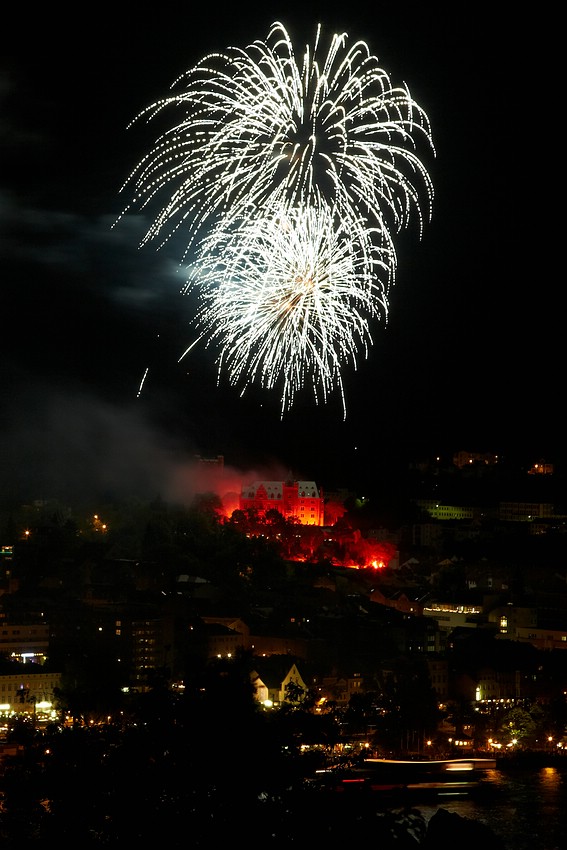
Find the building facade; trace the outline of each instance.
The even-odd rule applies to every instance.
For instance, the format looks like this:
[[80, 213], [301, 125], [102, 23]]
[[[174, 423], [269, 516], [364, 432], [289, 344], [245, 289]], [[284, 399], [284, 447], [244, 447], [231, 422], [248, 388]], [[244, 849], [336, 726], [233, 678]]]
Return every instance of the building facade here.
[[244, 511], [251, 509], [257, 511], [260, 516], [265, 515], [267, 511], [275, 509], [286, 519], [296, 518], [301, 525], [324, 526], [324, 501], [322, 492], [313, 481], [256, 481], [242, 487], [240, 501], [240, 509]]

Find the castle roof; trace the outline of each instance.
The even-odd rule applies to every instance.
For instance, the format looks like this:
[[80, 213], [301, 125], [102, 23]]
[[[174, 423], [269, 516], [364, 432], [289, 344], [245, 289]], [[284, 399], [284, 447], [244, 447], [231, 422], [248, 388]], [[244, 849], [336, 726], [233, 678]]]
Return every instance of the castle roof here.
[[315, 482], [302, 480], [298, 481], [277, 481], [262, 480], [253, 482], [242, 487], [242, 497], [252, 499], [257, 498], [259, 491], [263, 490], [268, 498], [273, 498], [280, 499], [283, 497], [284, 489], [293, 489], [297, 497], [320, 498], [319, 490]]

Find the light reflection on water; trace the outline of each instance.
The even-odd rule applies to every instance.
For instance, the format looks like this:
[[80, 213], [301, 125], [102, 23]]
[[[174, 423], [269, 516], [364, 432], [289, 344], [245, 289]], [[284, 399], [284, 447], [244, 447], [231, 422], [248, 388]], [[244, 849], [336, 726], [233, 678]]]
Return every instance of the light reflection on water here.
[[567, 846], [567, 770], [563, 768], [547, 767], [535, 770], [519, 769], [505, 772], [495, 769], [486, 773], [486, 787], [479, 797], [439, 798], [435, 805], [415, 805], [428, 821], [439, 807], [487, 825], [505, 842], [507, 850], [564, 850]]

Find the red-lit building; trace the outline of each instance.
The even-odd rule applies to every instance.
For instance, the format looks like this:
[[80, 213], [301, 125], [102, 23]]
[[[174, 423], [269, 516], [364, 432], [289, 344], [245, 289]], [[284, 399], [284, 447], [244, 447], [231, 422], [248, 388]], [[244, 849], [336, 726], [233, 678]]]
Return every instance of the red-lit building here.
[[321, 491], [313, 481], [257, 481], [242, 487], [240, 499], [240, 510], [255, 509], [259, 515], [263, 515], [269, 510], [276, 509], [286, 519], [293, 517], [297, 518], [302, 525], [324, 526], [324, 499]]

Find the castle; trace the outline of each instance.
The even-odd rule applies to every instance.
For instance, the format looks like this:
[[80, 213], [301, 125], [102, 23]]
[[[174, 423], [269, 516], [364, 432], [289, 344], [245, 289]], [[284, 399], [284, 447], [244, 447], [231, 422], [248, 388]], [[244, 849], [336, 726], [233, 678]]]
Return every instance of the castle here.
[[240, 499], [240, 510], [254, 509], [261, 515], [274, 508], [286, 519], [296, 517], [302, 525], [324, 526], [324, 501], [322, 492], [313, 481], [256, 481], [242, 487]]

